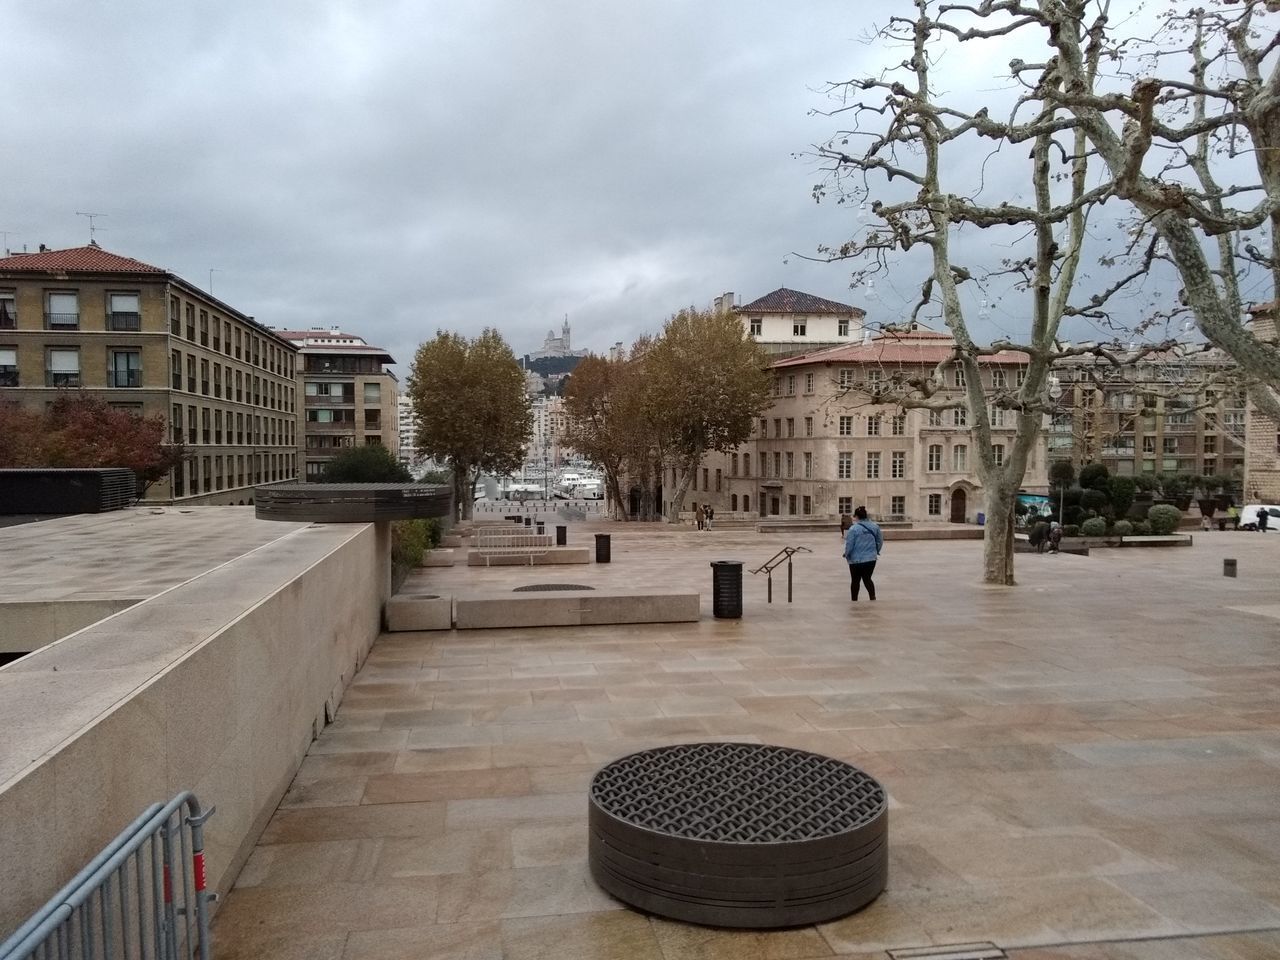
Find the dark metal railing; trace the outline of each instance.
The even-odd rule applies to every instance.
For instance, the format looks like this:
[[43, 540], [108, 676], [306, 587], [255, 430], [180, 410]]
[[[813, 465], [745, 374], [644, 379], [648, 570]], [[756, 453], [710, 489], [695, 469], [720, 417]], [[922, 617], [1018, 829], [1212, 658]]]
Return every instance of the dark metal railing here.
[[121, 312], [113, 311], [108, 316], [108, 329], [115, 331], [141, 331], [141, 314], [136, 312]]
[[793, 555], [799, 552], [813, 552], [808, 548], [801, 546], [788, 546], [783, 548], [776, 554], [759, 567], [750, 572], [754, 575], [763, 572], [767, 574], [767, 602], [772, 603], [772, 571], [785, 560], [787, 567], [787, 602], [791, 604], [793, 597], [793, 576], [792, 559]]
[[79, 324], [79, 313], [46, 313], [45, 315], [45, 325], [47, 329], [66, 328], [76, 328]]
[[78, 387], [81, 383], [80, 372], [60, 372], [46, 371], [46, 386], [55, 387]]
[[142, 386], [142, 381], [141, 370], [111, 370], [108, 374], [108, 385], [112, 387], [124, 387], [137, 388]]

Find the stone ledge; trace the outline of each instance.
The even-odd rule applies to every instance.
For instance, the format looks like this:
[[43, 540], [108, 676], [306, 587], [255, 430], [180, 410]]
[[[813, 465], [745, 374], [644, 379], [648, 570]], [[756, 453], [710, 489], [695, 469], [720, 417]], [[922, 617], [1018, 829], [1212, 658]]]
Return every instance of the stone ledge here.
[[448, 630], [452, 628], [452, 598], [425, 594], [397, 594], [388, 601], [385, 608], [386, 628], [388, 632], [403, 632], [437, 630]]
[[533, 555], [493, 555], [486, 557], [478, 550], [473, 549], [468, 552], [467, 562], [469, 566], [516, 566], [574, 564], [586, 564], [591, 562], [591, 550], [586, 547], [566, 547], [558, 548], [552, 547], [545, 553]]
[[524, 595], [507, 593], [456, 599], [455, 622], [458, 630], [515, 627], [690, 622], [700, 619], [700, 595], [695, 592], [654, 593], [643, 591], [612, 591], [608, 593], [589, 591], [559, 591], [552, 594], [545, 593]]
[[453, 549], [432, 549], [425, 552], [420, 567], [453, 567], [456, 561], [456, 556]]

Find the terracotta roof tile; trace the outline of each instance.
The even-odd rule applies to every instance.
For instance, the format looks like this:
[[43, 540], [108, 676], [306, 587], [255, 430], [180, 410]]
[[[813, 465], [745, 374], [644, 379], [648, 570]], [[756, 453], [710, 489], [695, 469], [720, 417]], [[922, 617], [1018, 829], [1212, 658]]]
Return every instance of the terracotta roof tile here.
[[860, 316], [865, 315], [865, 311], [850, 305], [826, 299], [810, 294], [785, 288], [779, 288], [747, 304], [736, 308], [739, 313], [791, 313], [814, 314], [854, 314]]
[[[884, 335], [869, 342], [860, 342], [781, 360], [771, 365], [775, 368], [793, 367], [811, 364], [859, 364], [892, 365], [935, 365], [952, 355], [954, 341], [949, 335], [927, 331], [914, 331], [909, 333]], [[1002, 351], [996, 355], [979, 357], [979, 363], [1021, 365], [1028, 363], [1029, 358], [1024, 352]]]
[[145, 273], [165, 275], [168, 271], [141, 261], [109, 252], [94, 244], [87, 246], [14, 255], [0, 258], [0, 272], [108, 273], [136, 274]]

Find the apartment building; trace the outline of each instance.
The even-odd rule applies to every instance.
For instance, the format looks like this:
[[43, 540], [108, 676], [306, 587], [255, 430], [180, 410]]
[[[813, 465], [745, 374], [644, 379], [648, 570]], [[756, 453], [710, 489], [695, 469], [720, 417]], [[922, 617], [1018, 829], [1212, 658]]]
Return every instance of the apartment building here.
[[[1260, 413], [1251, 400], [1246, 411], [1246, 450], [1243, 471], [1243, 493], [1247, 501], [1275, 504], [1280, 503], [1280, 423]], [[1253, 307], [1251, 311], [1251, 324], [1255, 337], [1265, 342], [1277, 344], [1276, 301]]]
[[0, 259], [0, 399], [40, 410], [65, 391], [82, 391], [139, 415], [165, 417], [173, 442], [186, 444], [191, 459], [147, 490], [147, 500], [208, 504], [249, 503], [255, 485], [296, 478], [295, 347], [255, 320], [164, 269], [107, 251], [92, 241], [87, 246], [12, 255]]
[[363, 338], [334, 328], [315, 328], [301, 331], [278, 330], [278, 334], [298, 349], [297, 382], [303, 400], [295, 420], [304, 462], [303, 478], [314, 481], [320, 477], [327, 462], [343, 449], [360, 444], [382, 444], [397, 458], [400, 451], [400, 420], [397, 379], [384, 365], [396, 362], [385, 350], [368, 344]]
[[727, 292], [713, 299], [713, 311], [733, 311], [740, 318], [747, 333], [754, 338], [767, 354], [778, 357], [793, 356], [857, 342], [863, 338], [865, 311], [853, 306], [787, 288], [779, 288], [744, 305], [736, 305], [734, 292]]
[[1196, 350], [1149, 355], [1132, 363], [1115, 364], [1089, 355], [1059, 362], [1055, 371], [1063, 391], [1048, 425], [1048, 452], [1051, 460], [1071, 460], [1077, 467], [1090, 462], [1104, 463], [1112, 474], [1131, 476], [1143, 474], [1241, 475], [1245, 464], [1246, 398], [1233, 377], [1235, 363], [1219, 350]]
[[[977, 469], [978, 458], [965, 409], [933, 411], [869, 403], [868, 394], [900, 372], [908, 376], [923, 376], [953, 354], [954, 342], [950, 336], [919, 329], [773, 362], [775, 383], [772, 407], [758, 419], [751, 441], [724, 457], [711, 457], [695, 471], [683, 507], [692, 510], [695, 503], [711, 503], [719, 513], [793, 517], [836, 517], [863, 503], [874, 517], [917, 521], [975, 522], [984, 505]], [[1025, 354], [1004, 352], [980, 360], [987, 392], [1017, 389], [1025, 375]], [[1032, 450], [1022, 489], [1029, 493], [1047, 493], [1047, 465], [1043, 433]], [[995, 455], [999, 460], [1012, 448], [1015, 425], [1013, 414], [998, 408], [992, 410]], [[944, 394], [959, 399], [964, 395], [963, 370], [952, 367]], [[674, 490], [677, 476], [671, 475], [665, 489]]]

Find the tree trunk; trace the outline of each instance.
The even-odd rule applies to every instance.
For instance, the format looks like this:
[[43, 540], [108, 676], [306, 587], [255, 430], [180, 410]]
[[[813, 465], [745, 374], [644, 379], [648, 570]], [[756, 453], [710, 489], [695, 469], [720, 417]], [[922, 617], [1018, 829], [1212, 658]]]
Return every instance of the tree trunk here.
[[998, 485], [991, 485], [986, 490], [986, 510], [984, 534], [983, 567], [983, 582], [990, 584], [1010, 586], [1015, 585], [1014, 574], [1014, 542], [1016, 494], [1010, 492]]
[[455, 515], [462, 520], [468, 520], [473, 517], [474, 485], [471, 481], [471, 470], [469, 464], [455, 463], [452, 474]]
[[682, 475], [677, 488], [669, 501], [669, 506], [667, 518], [671, 523], [677, 523], [679, 518], [679, 511], [694, 474], [696, 467], [697, 460], [692, 460], [685, 464], [681, 471]]

